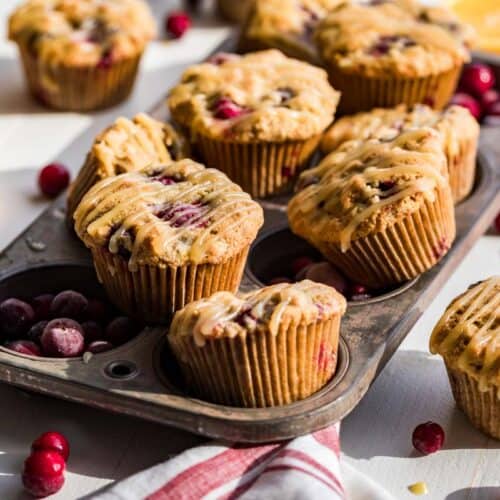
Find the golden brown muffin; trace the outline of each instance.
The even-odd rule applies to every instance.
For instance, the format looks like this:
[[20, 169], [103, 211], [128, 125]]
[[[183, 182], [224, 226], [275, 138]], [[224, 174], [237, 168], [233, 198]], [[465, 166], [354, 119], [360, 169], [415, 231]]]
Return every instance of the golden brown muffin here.
[[34, 96], [47, 105], [58, 109], [83, 111], [106, 107], [118, 103], [127, 97], [132, 88], [142, 54], [147, 44], [155, 35], [155, 24], [147, 4], [141, 0], [28, 0], [16, 9], [9, 19], [9, 38], [18, 44], [30, 90]]
[[261, 407], [287, 404], [307, 397], [323, 387], [334, 374], [337, 362], [340, 320], [346, 309], [346, 302], [343, 296], [330, 287], [307, 280], [292, 284], [280, 284], [267, 287], [239, 296], [226, 292], [219, 292], [210, 297], [189, 304], [175, 315], [168, 335], [168, 339], [188, 383], [199, 396], [220, 404], [250, 407]]
[[231, 55], [213, 59], [209, 62], [190, 67], [183, 75], [180, 83], [172, 89], [168, 98], [168, 104], [174, 120], [189, 131], [192, 139], [207, 165], [224, 171], [233, 180], [254, 196], [264, 196], [282, 191], [289, 187], [297, 173], [305, 166], [315, 150], [323, 132], [333, 119], [339, 95], [329, 84], [325, 72], [321, 69], [287, 57], [274, 49], [241, 56]]
[[121, 174], [98, 182], [85, 194], [74, 215], [76, 232], [85, 245], [91, 249], [98, 276], [113, 301], [130, 315], [152, 322], [166, 321], [170, 314], [187, 303], [221, 290], [236, 291], [240, 282], [249, 248], [263, 222], [263, 212], [260, 206], [222, 173], [186, 159], [146, 171]]
[[389, 141], [375, 139], [347, 142], [339, 151], [329, 154], [317, 167], [304, 172], [299, 178], [297, 194], [289, 201], [288, 216], [291, 230], [311, 243], [332, 263], [351, 279], [375, 289], [388, 287], [411, 279], [435, 265], [447, 252], [455, 237], [454, 209], [440, 134], [428, 127], [406, 131]]
[[467, 415], [475, 427], [496, 439], [500, 439], [500, 276], [494, 276], [471, 287], [451, 303], [433, 330], [430, 342], [430, 349], [433, 354], [440, 354], [443, 358], [447, 369], [452, 390], [457, 404]]
[[460, 106], [451, 106], [440, 112], [424, 105], [417, 105], [409, 109], [403, 104], [395, 108], [379, 108], [372, 111], [344, 117], [334, 123], [324, 135], [321, 144], [321, 152], [328, 153], [335, 150], [344, 142], [356, 139], [365, 140], [373, 138], [389, 140], [395, 137], [403, 130], [422, 127], [431, 127], [438, 131], [442, 137], [444, 151], [447, 158], [449, 180], [454, 201], [458, 203], [467, 197], [472, 189], [475, 177], [477, 145], [479, 136], [479, 126], [477, 122], [467, 109]]

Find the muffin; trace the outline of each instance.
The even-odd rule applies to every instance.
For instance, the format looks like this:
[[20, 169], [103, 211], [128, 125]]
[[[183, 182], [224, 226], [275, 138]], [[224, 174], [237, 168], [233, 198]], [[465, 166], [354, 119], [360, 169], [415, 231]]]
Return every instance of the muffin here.
[[402, 132], [392, 140], [374, 139], [347, 142], [337, 151], [325, 157], [318, 166], [303, 173], [299, 178], [298, 191], [288, 203], [288, 217], [291, 230], [314, 246], [333, 264], [352, 280], [374, 289], [382, 289], [410, 280], [435, 265], [447, 252], [455, 237], [454, 209], [440, 134], [430, 128], [419, 128]]
[[187, 159], [143, 171], [125, 173], [99, 181], [84, 196], [74, 214], [76, 233], [91, 251], [97, 273], [111, 300], [130, 316], [153, 323], [168, 321], [172, 313], [189, 302], [222, 290], [237, 291], [240, 282], [249, 248], [263, 222], [263, 212], [260, 206], [222, 173]]
[[147, 44], [155, 36], [155, 24], [147, 4], [140, 0], [26, 0], [9, 18], [9, 38], [18, 45], [30, 91], [40, 101], [50, 107], [63, 110], [85, 111], [108, 107], [124, 100], [132, 89], [142, 54]]
[[131, 120], [121, 117], [97, 136], [77, 177], [70, 187], [68, 195], [67, 212], [68, 219], [72, 222], [74, 212], [85, 193], [97, 182], [105, 178], [128, 172], [139, 171], [147, 167], [167, 164], [174, 160], [178, 160], [188, 155], [187, 142], [168, 124], [158, 121], [141, 112]]
[[494, 276], [471, 287], [451, 303], [433, 330], [430, 342], [430, 349], [433, 354], [440, 354], [444, 359], [454, 397], [459, 408], [463, 410], [475, 427], [494, 438], [500, 439], [500, 276]]
[[435, 24], [421, 22], [404, 13], [402, 9], [388, 2], [375, 6], [366, 6], [354, 4], [346, 4], [333, 11], [318, 25], [314, 36], [321, 59], [327, 68], [332, 85], [343, 93], [340, 108], [344, 114], [380, 107], [390, 107], [403, 103], [409, 105], [425, 103], [439, 110], [446, 105], [454, 91], [463, 63], [469, 59], [468, 51], [450, 32]]
[[296, 176], [307, 164], [317, 147], [323, 132], [333, 120], [339, 95], [329, 84], [326, 73], [321, 69], [300, 61], [288, 58], [276, 50], [269, 50], [241, 56], [225, 55], [213, 58], [208, 62], [190, 67], [183, 75], [180, 83], [172, 89], [168, 98], [168, 103], [173, 119], [188, 131], [195, 146], [207, 166], [220, 169], [252, 196], [261, 197], [284, 192], [291, 187]]
[[337, 362], [340, 320], [346, 309], [346, 299], [331, 287], [306, 280], [293, 284], [280, 284], [267, 287], [238, 296], [228, 292], [220, 292], [209, 297], [189, 304], [175, 315], [168, 334], [168, 339], [173, 352], [179, 363], [187, 383], [199, 397], [220, 404], [244, 407], [267, 407], [287, 404], [306, 398], [324, 386], [334, 374]]
[[479, 125], [475, 119], [468, 110], [460, 106], [451, 106], [442, 112], [436, 111], [425, 105], [417, 105], [409, 109], [404, 105], [393, 108], [380, 108], [372, 111], [344, 117], [333, 124], [323, 137], [321, 144], [322, 153], [328, 153], [338, 148], [343, 142], [358, 139], [366, 140], [372, 138], [391, 139], [398, 135], [402, 130], [421, 127], [431, 127], [441, 133], [448, 167], [449, 180], [454, 201], [458, 203], [467, 197], [472, 189], [475, 177], [477, 145], [479, 136]]

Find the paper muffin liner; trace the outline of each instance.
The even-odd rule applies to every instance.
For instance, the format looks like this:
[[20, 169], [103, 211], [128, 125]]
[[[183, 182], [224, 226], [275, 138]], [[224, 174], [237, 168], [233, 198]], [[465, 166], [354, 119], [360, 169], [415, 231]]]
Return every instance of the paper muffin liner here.
[[207, 166], [221, 170], [234, 182], [253, 197], [265, 197], [290, 191], [299, 173], [308, 166], [310, 160], [316, 150], [322, 135], [318, 134], [306, 140], [299, 141], [240, 143], [213, 139], [197, 134], [195, 138], [197, 148]]
[[410, 280], [434, 266], [448, 251], [455, 237], [456, 231], [453, 203], [449, 186], [437, 190], [434, 201], [425, 200], [420, 208], [384, 230], [353, 240], [348, 251], [343, 254], [339, 244], [323, 244], [319, 242], [318, 247], [326, 257], [350, 279], [374, 289], [384, 288]]
[[79, 111], [86, 111], [100, 109], [115, 105], [127, 98], [133, 87], [141, 58], [142, 52], [133, 57], [113, 62], [109, 68], [68, 66], [57, 64], [49, 66], [43, 65], [31, 54], [27, 48], [20, 46], [20, 53], [29, 89], [36, 99], [49, 107], [62, 110]]
[[218, 291], [227, 291], [236, 292], [241, 281], [249, 248], [249, 245], [238, 254], [219, 264], [193, 264], [182, 266], [163, 266], [139, 265], [137, 271], [130, 272], [127, 259], [103, 249], [91, 249], [94, 263], [99, 280], [103, 285], [110, 299], [120, 309], [130, 316], [149, 323], [164, 323], [169, 321], [173, 313], [188, 303], [210, 295]]
[[195, 344], [193, 336], [169, 336], [170, 345], [180, 365], [186, 381], [198, 397], [219, 404], [242, 407], [268, 407], [287, 404], [306, 398], [326, 385], [336, 370], [339, 336], [340, 316], [335, 316], [325, 320], [310, 324], [281, 324], [277, 334], [273, 335], [267, 329], [232, 337], [207, 338], [205, 345], [201, 347]]
[[475, 178], [476, 168], [477, 138], [472, 138], [462, 135], [459, 140], [459, 151], [455, 154], [446, 152], [448, 167], [449, 181], [454, 202], [458, 203], [466, 198], [470, 193], [473, 187]]
[[410, 107], [418, 103], [423, 103], [439, 110], [447, 105], [455, 90], [462, 66], [459, 65], [448, 71], [422, 78], [407, 78], [395, 77], [372, 78], [344, 72], [339, 68], [331, 66], [327, 68], [330, 80], [334, 88], [342, 93], [338, 111], [342, 114], [351, 114], [361, 111], [368, 111], [377, 107], [394, 107], [400, 104], [405, 104]]
[[479, 388], [479, 384], [475, 379], [464, 372], [453, 368], [445, 360], [446, 366], [451, 387], [457, 406], [464, 412], [475, 427], [493, 438], [500, 440], [500, 398], [498, 395], [498, 387], [493, 386], [487, 391], [482, 392]]

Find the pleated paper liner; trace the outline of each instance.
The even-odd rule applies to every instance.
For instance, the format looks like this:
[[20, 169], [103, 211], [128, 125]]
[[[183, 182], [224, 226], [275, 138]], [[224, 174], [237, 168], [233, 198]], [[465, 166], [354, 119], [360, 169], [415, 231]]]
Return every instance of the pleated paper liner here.
[[459, 138], [459, 151], [454, 154], [446, 151], [448, 165], [449, 181], [454, 202], [458, 203], [466, 198], [472, 190], [474, 184], [476, 169], [477, 137], [469, 138], [464, 135]]
[[480, 391], [478, 382], [466, 373], [452, 368], [446, 363], [450, 383], [454, 397], [458, 407], [464, 412], [475, 427], [483, 432], [496, 439], [500, 439], [500, 405], [499, 388], [495, 386], [484, 392]]
[[447, 252], [454, 240], [456, 231], [454, 213], [454, 207], [449, 186], [436, 190], [435, 201], [426, 200], [419, 209], [386, 229], [352, 241], [351, 247], [344, 254], [340, 249], [340, 244], [317, 242], [317, 246], [324, 255], [350, 279], [374, 289], [389, 287], [412, 279], [434, 266]]
[[326, 385], [334, 374], [337, 363], [339, 337], [340, 317], [337, 316], [308, 325], [302, 324], [281, 324], [278, 332], [275, 336], [267, 330], [259, 330], [232, 338], [224, 337], [208, 339], [203, 347], [197, 346], [192, 336], [170, 336], [169, 340], [173, 351], [179, 361], [185, 379], [198, 397], [219, 404], [242, 407], [267, 407], [288, 404], [308, 397]]
[[227, 291], [236, 292], [240, 284], [249, 248], [248, 246], [238, 254], [219, 264], [208, 264], [177, 266], [161, 266], [139, 265], [136, 272], [129, 271], [127, 259], [103, 249], [91, 249], [94, 263], [99, 280], [103, 285], [110, 299], [114, 302], [116, 306], [130, 316], [149, 323], [164, 323], [169, 321], [173, 313], [188, 303], [201, 298], [209, 296], [218, 291]]
[[376, 107], [393, 107], [403, 103], [409, 106], [419, 103], [424, 103], [438, 110], [447, 105], [455, 90], [462, 66], [460, 65], [448, 71], [422, 78], [400, 78], [394, 76], [382, 78], [371, 78], [354, 74], [349, 74], [336, 67], [327, 68], [332, 86], [342, 93], [339, 105], [339, 114], [350, 114], [362, 111], [368, 111]]
[[41, 64], [25, 47], [20, 46], [20, 52], [29, 89], [35, 98], [51, 108], [74, 111], [86, 111], [100, 109], [115, 105], [127, 98], [133, 87], [142, 54], [141, 52], [135, 57], [112, 62], [109, 68], [94, 67], [79, 67], [54, 64], [50, 66]]
[[196, 146], [206, 165], [221, 170], [234, 182], [253, 197], [264, 197], [276, 194], [281, 194], [291, 190], [296, 178], [301, 171], [308, 166], [310, 160], [317, 148], [322, 135], [316, 135], [305, 141], [241, 143], [211, 139], [200, 135], [195, 135]]

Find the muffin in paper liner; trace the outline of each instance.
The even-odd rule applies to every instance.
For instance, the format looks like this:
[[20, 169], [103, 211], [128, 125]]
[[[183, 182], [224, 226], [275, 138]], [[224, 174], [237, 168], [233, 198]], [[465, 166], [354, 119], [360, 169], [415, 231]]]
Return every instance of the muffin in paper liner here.
[[263, 209], [222, 173], [186, 159], [165, 166], [122, 174], [101, 180], [85, 194], [74, 215], [76, 233], [91, 250], [98, 276], [113, 301], [128, 314], [148, 322], [167, 322], [174, 311], [188, 302], [221, 290], [235, 291], [239, 286], [249, 248], [263, 222]]
[[429, 127], [402, 132], [391, 140], [350, 141], [324, 159], [319, 166], [304, 172], [299, 179], [298, 191], [288, 204], [288, 217], [291, 230], [312, 244], [331, 262], [352, 280], [374, 289], [384, 288], [410, 280], [435, 265], [448, 251], [455, 237], [454, 207], [447, 176], [446, 163], [439, 134]]
[[332, 125], [325, 133], [321, 142], [321, 151], [327, 154], [341, 147], [344, 142], [356, 139], [380, 139], [389, 140], [400, 134], [402, 130], [406, 130], [417, 127], [430, 127], [438, 131], [441, 135], [443, 148], [447, 161], [449, 181], [454, 202], [458, 203], [467, 197], [473, 188], [476, 170], [476, 157], [479, 134], [479, 124], [466, 108], [454, 105], [450, 106], [443, 111], [436, 111], [426, 105], [418, 104], [410, 108], [405, 105], [400, 105], [393, 108], [378, 108], [371, 111], [343, 117]]
[[188, 149], [186, 141], [169, 124], [158, 121], [143, 113], [139, 113], [131, 120], [124, 117], [120, 117], [97, 136], [75, 180], [69, 188], [67, 204], [67, 218], [71, 226], [73, 225], [73, 213], [87, 191], [97, 182], [105, 178], [128, 172], [139, 171], [148, 167], [167, 164], [171, 162], [188, 156]]
[[30, 92], [43, 104], [56, 109], [75, 111], [88, 111], [112, 106], [127, 98], [133, 87], [141, 58], [147, 44], [155, 36], [155, 24], [147, 4], [140, 0], [122, 0], [118, 2], [101, 2], [97, 0], [80, 1], [76, 0], [27, 0], [16, 9], [9, 19], [9, 38], [17, 43]]
[[171, 90], [167, 101], [172, 115], [176, 123], [188, 130], [193, 147], [209, 167], [220, 169], [245, 190], [254, 196], [262, 197], [282, 193], [291, 187], [298, 173], [307, 166], [318, 145], [321, 135], [333, 119], [340, 94], [329, 85], [325, 70], [300, 61], [288, 58], [276, 50], [268, 50], [240, 56], [233, 54], [218, 54], [205, 63], [190, 67], [183, 75], [180, 83]]
[[430, 341], [430, 349], [433, 354], [440, 354], [443, 358], [447, 370], [452, 392], [458, 407], [466, 414], [473, 425], [483, 432], [496, 439], [500, 439], [500, 276], [495, 276], [470, 287], [467, 291], [455, 299], [448, 307], [433, 330]]
[[173, 352], [180, 365], [188, 387], [199, 397], [220, 404], [243, 407], [267, 407], [287, 404], [306, 398], [323, 387], [333, 376], [337, 363], [340, 321], [346, 307], [346, 300], [332, 288], [306, 280], [295, 284], [281, 284], [267, 287], [238, 296], [225, 292], [216, 293], [210, 297], [189, 304], [175, 315], [168, 334], [168, 339]]

